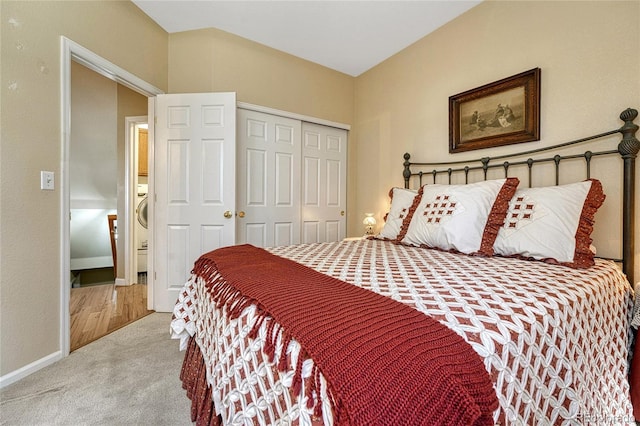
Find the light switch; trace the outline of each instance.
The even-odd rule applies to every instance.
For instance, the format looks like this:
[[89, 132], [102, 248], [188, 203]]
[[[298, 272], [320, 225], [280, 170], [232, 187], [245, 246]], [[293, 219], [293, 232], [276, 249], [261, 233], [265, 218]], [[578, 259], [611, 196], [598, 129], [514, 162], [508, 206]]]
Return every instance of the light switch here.
[[41, 189], [44, 190], [54, 190], [55, 186], [54, 176], [54, 172], [48, 171], [41, 171]]

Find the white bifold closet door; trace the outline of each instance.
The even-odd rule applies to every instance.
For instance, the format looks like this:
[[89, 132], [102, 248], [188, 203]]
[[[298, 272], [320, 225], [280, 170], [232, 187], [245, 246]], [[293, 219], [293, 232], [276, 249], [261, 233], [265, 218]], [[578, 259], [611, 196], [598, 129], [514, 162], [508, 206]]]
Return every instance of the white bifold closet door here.
[[238, 128], [237, 177], [237, 242], [246, 243], [261, 247], [288, 245], [300, 243], [300, 188], [301, 156], [300, 144], [301, 138], [301, 121], [292, 119], [238, 108], [237, 112]]
[[247, 243], [262, 247], [267, 247], [303, 243], [314, 243], [340, 240], [346, 236], [346, 155], [347, 131], [345, 130], [272, 114], [239, 108], [237, 115], [238, 124], [237, 133], [237, 244]]
[[337, 241], [346, 237], [346, 186], [347, 134], [346, 130], [304, 122], [302, 128], [302, 198], [301, 203], [302, 243], [311, 243]]

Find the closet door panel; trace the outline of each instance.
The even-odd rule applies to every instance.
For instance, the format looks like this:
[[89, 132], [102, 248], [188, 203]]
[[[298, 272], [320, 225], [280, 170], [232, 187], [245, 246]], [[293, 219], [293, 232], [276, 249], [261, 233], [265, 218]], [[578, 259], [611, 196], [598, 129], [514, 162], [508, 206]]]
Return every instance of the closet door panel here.
[[[302, 124], [303, 142], [302, 154], [303, 158], [303, 178], [304, 182], [302, 198], [301, 217], [304, 224], [303, 231], [305, 242], [321, 242], [336, 241], [346, 237], [346, 189], [347, 131], [331, 127], [306, 122]], [[315, 241], [309, 241], [314, 239], [311, 224], [315, 224]]]
[[209, 205], [219, 206], [224, 204], [224, 182], [220, 177], [220, 171], [224, 165], [225, 159], [224, 140], [214, 139], [203, 140], [202, 151], [202, 168], [201, 173], [203, 177], [203, 184], [201, 189], [202, 193], [202, 203]]
[[282, 207], [294, 207], [293, 203], [294, 199], [299, 198], [294, 196], [294, 182], [297, 178], [293, 176], [294, 164], [294, 159], [292, 154], [284, 153], [276, 153], [275, 187], [274, 202], [275, 206]]
[[246, 233], [246, 243], [251, 244], [258, 247], [266, 247], [266, 238], [267, 232], [265, 222], [259, 223], [248, 223], [245, 225]]
[[341, 203], [342, 190], [341, 185], [344, 179], [341, 175], [341, 169], [342, 165], [341, 162], [329, 158], [326, 162], [326, 174], [327, 178], [326, 189], [326, 205], [329, 207], [339, 207]]
[[301, 132], [301, 121], [240, 108], [237, 112], [238, 128], [237, 183], [238, 184], [237, 207], [238, 243], [248, 243], [262, 247], [300, 243], [300, 220]]
[[201, 225], [201, 239], [202, 243], [201, 250], [202, 253], [206, 253], [216, 248], [224, 246], [224, 230], [222, 226], [216, 225]]
[[290, 221], [286, 223], [275, 223], [274, 227], [275, 231], [275, 246], [289, 245], [293, 244], [293, 240], [294, 230]]
[[316, 243], [320, 242], [320, 233], [319, 222], [317, 221], [305, 220], [307, 221], [303, 221], [303, 228], [302, 232], [303, 236], [303, 243], [306, 244]]
[[304, 156], [304, 172], [303, 197], [303, 207], [320, 207], [320, 199], [321, 187], [320, 178], [320, 159], [316, 157]]
[[325, 233], [327, 241], [336, 241], [340, 239], [341, 224], [340, 221], [332, 220], [327, 220], [325, 223]]
[[243, 189], [246, 199], [247, 206], [264, 207], [267, 205], [267, 190], [266, 186], [269, 178], [267, 174], [267, 155], [266, 150], [248, 149], [245, 151], [247, 164], [246, 175], [246, 185]]

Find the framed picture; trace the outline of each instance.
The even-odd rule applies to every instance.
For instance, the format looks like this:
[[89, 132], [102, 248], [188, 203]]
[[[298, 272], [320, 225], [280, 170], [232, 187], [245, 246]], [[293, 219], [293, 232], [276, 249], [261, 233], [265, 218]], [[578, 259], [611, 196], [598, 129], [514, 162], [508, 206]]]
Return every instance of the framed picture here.
[[513, 76], [449, 97], [449, 152], [453, 153], [525, 142], [540, 140], [540, 89], [541, 71], [539, 67]]

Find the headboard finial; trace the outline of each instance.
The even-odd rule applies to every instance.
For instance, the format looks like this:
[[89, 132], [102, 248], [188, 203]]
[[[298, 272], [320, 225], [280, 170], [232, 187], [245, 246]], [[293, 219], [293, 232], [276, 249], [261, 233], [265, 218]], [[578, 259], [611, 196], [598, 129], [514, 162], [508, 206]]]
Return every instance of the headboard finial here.
[[620, 119], [626, 122], [627, 121], [633, 121], [638, 115], [638, 111], [634, 109], [630, 108], [625, 109], [620, 115]]
[[411, 173], [410, 166], [411, 164], [409, 160], [410, 159], [410, 155], [409, 153], [405, 153], [403, 157], [405, 161], [404, 162], [403, 164], [404, 168], [403, 173], [404, 181], [404, 185], [407, 190], [410, 186], [409, 182], [411, 177]]
[[635, 160], [637, 155], [640, 150], [640, 142], [635, 135], [639, 127], [633, 121], [638, 115], [638, 111], [634, 109], [628, 108], [620, 114], [620, 119], [626, 123], [618, 130], [622, 135], [622, 139], [618, 145], [618, 150], [623, 160], [623, 210], [624, 214], [623, 219], [623, 271], [626, 275], [630, 283], [634, 283], [635, 224]]
[[621, 141], [618, 146], [618, 150], [623, 158], [635, 158], [640, 150], [640, 142], [635, 135], [639, 128], [633, 121], [638, 117], [638, 110], [628, 108], [620, 114], [620, 119], [626, 123], [619, 130], [623, 136]]

